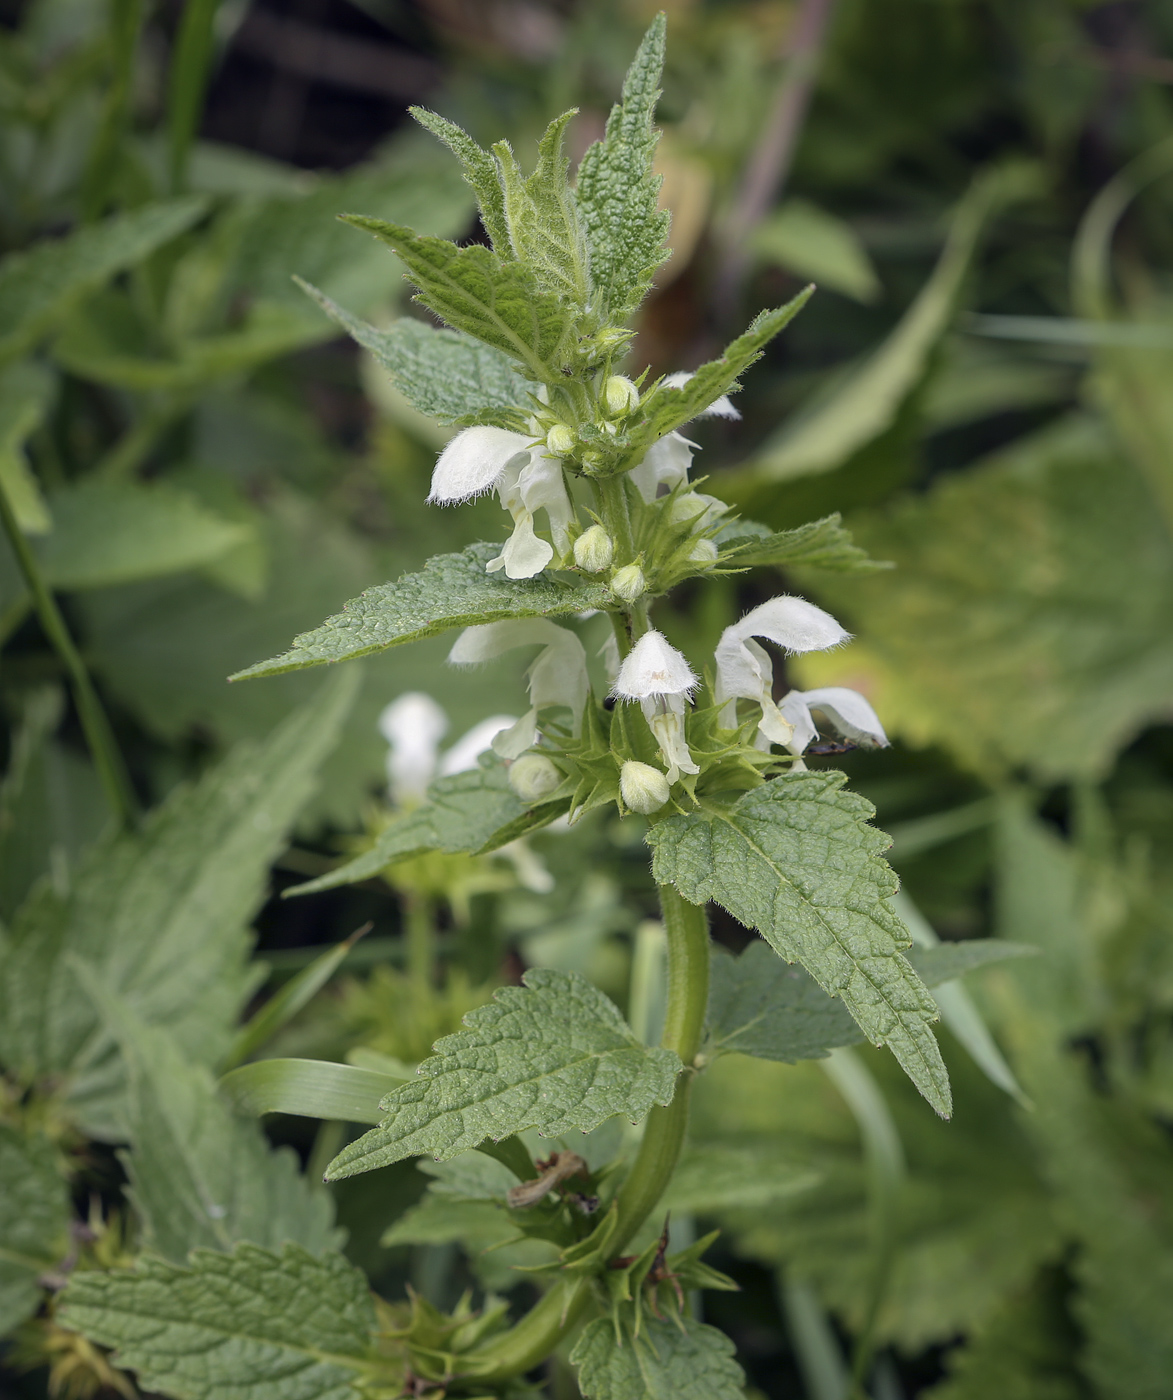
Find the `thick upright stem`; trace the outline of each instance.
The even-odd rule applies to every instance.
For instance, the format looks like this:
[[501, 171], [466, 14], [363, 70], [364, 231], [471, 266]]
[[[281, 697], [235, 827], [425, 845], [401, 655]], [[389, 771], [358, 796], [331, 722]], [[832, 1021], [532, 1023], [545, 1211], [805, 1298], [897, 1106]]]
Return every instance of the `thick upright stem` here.
[[406, 965], [410, 982], [424, 993], [432, 984], [434, 967], [433, 907], [431, 902], [425, 895], [410, 893], [404, 896], [404, 927], [406, 939]]
[[114, 814], [123, 825], [132, 825], [136, 812], [135, 799], [103, 707], [54, 597], [43, 579], [35, 557], [17, 521], [4, 487], [0, 481], [0, 521], [13, 551], [45, 633], [69, 675], [78, 714], [98, 776]]
[[626, 477], [621, 474], [593, 481], [596, 496], [605, 527], [615, 543], [617, 567], [634, 561], [635, 552], [629, 508], [626, 492]]

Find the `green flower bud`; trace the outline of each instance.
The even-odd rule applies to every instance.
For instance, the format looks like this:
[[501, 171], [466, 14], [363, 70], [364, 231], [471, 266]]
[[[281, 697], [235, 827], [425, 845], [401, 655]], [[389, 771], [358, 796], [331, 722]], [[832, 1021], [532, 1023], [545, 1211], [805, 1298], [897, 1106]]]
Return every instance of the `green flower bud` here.
[[634, 603], [646, 590], [646, 580], [640, 565], [632, 563], [621, 568], [612, 576], [610, 584], [612, 590], [623, 602]]
[[531, 803], [540, 801], [559, 786], [562, 780], [561, 773], [551, 760], [539, 754], [531, 753], [520, 756], [509, 768], [508, 781], [515, 793], [523, 802]]
[[719, 551], [715, 542], [708, 537], [697, 541], [688, 555], [688, 561], [692, 563], [711, 563], [717, 560]]
[[582, 569], [591, 573], [599, 573], [609, 568], [613, 558], [614, 548], [612, 539], [602, 527], [596, 524], [590, 527], [574, 542], [574, 562]]
[[647, 815], [659, 810], [669, 800], [670, 792], [668, 781], [664, 774], [654, 767], [635, 760], [628, 760], [623, 763], [620, 774], [620, 788], [623, 801], [631, 811]]
[[546, 437], [546, 444], [551, 453], [559, 457], [564, 457], [572, 451], [575, 445], [575, 437], [572, 431], [564, 424], [556, 423], [549, 430]]
[[674, 524], [679, 524], [695, 519], [703, 514], [709, 509], [712, 499], [695, 492], [687, 492], [675, 498], [672, 503], [669, 510], [669, 520]]
[[640, 397], [637, 387], [630, 379], [620, 375], [612, 375], [605, 382], [603, 388], [603, 401], [607, 412], [614, 417], [628, 413], [638, 406]]

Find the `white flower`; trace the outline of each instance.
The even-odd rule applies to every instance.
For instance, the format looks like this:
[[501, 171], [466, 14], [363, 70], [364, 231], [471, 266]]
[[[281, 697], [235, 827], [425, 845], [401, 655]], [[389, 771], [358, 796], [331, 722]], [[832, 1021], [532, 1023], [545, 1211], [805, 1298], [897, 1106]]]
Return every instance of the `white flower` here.
[[693, 452], [698, 446], [676, 432], [670, 432], [653, 444], [639, 463], [628, 474], [646, 504], [653, 504], [657, 498], [661, 485], [670, 489], [679, 484], [686, 483]]
[[793, 654], [828, 649], [847, 641], [849, 634], [826, 612], [801, 598], [781, 596], [762, 604], [723, 632], [715, 652], [717, 671], [715, 698], [724, 704], [720, 721], [728, 728], [736, 725], [736, 701], [738, 697], [753, 700], [761, 706], [758, 743], [763, 749], [776, 742], [789, 747], [795, 739], [796, 725], [779, 710], [772, 697], [773, 666], [769, 655], [753, 638], [768, 639]]
[[682, 772], [694, 774], [699, 772], [687, 746], [684, 729], [685, 699], [698, 682], [685, 657], [658, 632], [653, 629], [641, 637], [621, 664], [613, 688], [613, 694], [620, 699], [639, 701], [644, 715], [658, 742], [663, 759], [668, 769], [667, 782], [673, 784]]
[[864, 748], [887, 747], [889, 742], [882, 725], [870, 703], [856, 691], [842, 687], [823, 687], [804, 692], [792, 690], [780, 701], [779, 709], [795, 730], [789, 746], [793, 753], [801, 755], [818, 735], [810, 711], [818, 709], [825, 715], [832, 729], [843, 738]]
[[[741, 415], [731, 402], [727, 394], [723, 394], [695, 416], [700, 417], [716, 416], [732, 420], [739, 420]], [[665, 376], [663, 383], [665, 387], [682, 388], [694, 377], [692, 372], [678, 371]]]
[[512, 716], [495, 716], [476, 725], [440, 757], [438, 751], [440, 741], [448, 730], [449, 720], [441, 707], [426, 693], [408, 692], [382, 709], [378, 722], [380, 731], [391, 747], [386, 761], [390, 796], [397, 805], [415, 806], [423, 801], [428, 787], [437, 774], [447, 775], [475, 767], [479, 756], [489, 748], [495, 735], [517, 722]]
[[428, 501], [437, 504], [452, 504], [470, 499], [491, 489], [515, 457], [529, 454], [531, 441], [523, 435], [491, 426], [476, 426], [461, 431], [446, 445], [435, 465]]
[[449, 663], [457, 665], [473, 665], [492, 659], [513, 648], [526, 645], [541, 645], [542, 649], [527, 673], [531, 709], [507, 731], [498, 734], [493, 743], [494, 751], [507, 760], [516, 758], [536, 742], [538, 711], [547, 706], [560, 705], [570, 708], [573, 733], [578, 733], [589, 690], [585, 650], [576, 634], [546, 619], [528, 618], [478, 625], [464, 630], [449, 654]]
[[509, 461], [495, 483], [501, 503], [510, 513], [514, 522], [514, 531], [498, 556], [486, 565], [488, 573], [504, 569], [507, 577], [517, 579], [534, 577], [551, 562], [556, 549], [535, 534], [533, 523], [534, 513], [540, 509], [546, 510], [558, 554], [564, 554], [569, 546], [569, 530], [575, 516], [566, 488], [560, 459], [534, 451], [523, 457], [516, 456]]

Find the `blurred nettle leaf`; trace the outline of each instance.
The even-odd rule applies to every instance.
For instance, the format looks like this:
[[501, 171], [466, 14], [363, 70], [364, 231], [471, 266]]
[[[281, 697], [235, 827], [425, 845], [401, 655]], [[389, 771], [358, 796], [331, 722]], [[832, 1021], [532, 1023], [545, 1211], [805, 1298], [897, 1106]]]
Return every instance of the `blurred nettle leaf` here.
[[881, 294], [881, 285], [865, 247], [850, 224], [828, 213], [808, 201], [796, 198], [787, 201], [757, 226], [751, 240], [754, 251], [765, 260], [776, 263], [799, 276], [863, 302], [874, 302]]
[[312, 788], [317, 767], [336, 740], [354, 692], [349, 676], [323, 688], [316, 701], [291, 717], [262, 745], [238, 751], [194, 786], [178, 789], [146, 822], [141, 833], [110, 838], [91, 849], [66, 893], [42, 883], [16, 915], [9, 937], [0, 948], [0, 1058], [17, 1081], [56, 1087], [70, 1116], [93, 1136], [118, 1141], [126, 1082], [122, 1061], [101, 1029], [102, 1018], [78, 985], [75, 958], [85, 959], [145, 1024], [167, 1026], [188, 1059], [212, 1064], [228, 1046], [232, 1022], [256, 981], [247, 966], [247, 923], [262, 897], [268, 867]]
[[1166, 712], [1173, 685], [1173, 651], [1166, 622], [1173, 604], [1173, 551], [1143, 483], [1106, 430], [1087, 418], [1073, 418], [1020, 442], [967, 472], [879, 514], [852, 519], [862, 546], [899, 566], [847, 598], [829, 578], [818, 590], [834, 604], [841, 599], [862, 640], [840, 654], [798, 662], [805, 684], [830, 684], [833, 677], [865, 678], [874, 698], [895, 729], [916, 743], [943, 742], [968, 766], [993, 778], [1021, 765], [1045, 781], [1102, 774], [1144, 723]]
[[53, 1273], [68, 1255], [70, 1216], [68, 1183], [63, 1173], [59, 1150], [40, 1133], [25, 1133], [0, 1122], [0, 1324], [0, 1334], [6, 1334], [34, 1313], [42, 1299], [40, 1276]]
[[[752, 791], [730, 805], [702, 805], [694, 815], [669, 817], [650, 829], [654, 874], [659, 881], [673, 884], [694, 904], [714, 899], [747, 926], [758, 929], [783, 959], [801, 962], [825, 991], [840, 998], [871, 1042], [888, 1045], [928, 1101], [944, 1116], [950, 1112], [948, 1078], [929, 1023], [937, 1018], [936, 1005], [901, 951], [910, 941], [890, 902], [897, 880], [879, 856], [888, 839], [865, 823], [874, 813], [867, 800], [843, 790], [845, 775], [833, 773], [794, 774]], [[835, 850], [835, 865], [827, 863], [826, 848]], [[818, 845], [807, 845], [817, 832]]]
[[198, 1251], [187, 1268], [144, 1257], [132, 1271], [75, 1273], [58, 1312], [62, 1322], [114, 1349], [119, 1364], [134, 1371], [143, 1385], [200, 1400], [218, 1400], [228, 1387], [243, 1400], [270, 1400], [274, 1397], [318, 1397], [322, 1400], [360, 1400], [362, 1381], [377, 1377], [391, 1387], [400, 1377], [391, 1363], [379, 1361], [374, 1351], [375, 1311], [364, 1276], [338, 1254], [316, 1256], [291, 1243], [278, 1254], [251, 1244], [239, 1244], [231, 1254]]
[[51, 528], [51, 519], [37, 480], [30, 467], [24, 451], [25, 443], [43, 421], [49, 409], [56, 388], [53, 377], [44, 367], [31, 361], [15, 363], [0, 373], [0, 483], [8, 498], [19, 525], [26, 534], [43, 534]]
[[637, 1331], [625, 1317], [621, 1322], [602, 1317], [587, 1325], [570, 1358], [577, 1370], [579, 1385], [586, 1400], [718, 1400], [742, 1400], [745, 1378], [733, 1357], [733, 1343], [717, 1329], [692, 1320], [680, 1322], [644, 1316]]
[[587, 1132], [618, 1112], [638, 1122], [654, 1104], [670, 1101], [681, 1062], [672, 1051], [639, 1045], [612, 1002], [579, 975], [534, 969], [525, 975], [525, 987], [500, 989], [492, 1003], [467, 1014], [466, 1030], [438, 1041], [438, 1055], [420, 1066], [420, 1079], [392, 1092], [383, 1102], [384, 1122], [345, 1149], [329, 1167], [327, 1179], [335, 1180], [425, 1152], [444, 1160], [491, 1137], [496, 1141], [532, 1126], [548, 1137], [578, 1129]]

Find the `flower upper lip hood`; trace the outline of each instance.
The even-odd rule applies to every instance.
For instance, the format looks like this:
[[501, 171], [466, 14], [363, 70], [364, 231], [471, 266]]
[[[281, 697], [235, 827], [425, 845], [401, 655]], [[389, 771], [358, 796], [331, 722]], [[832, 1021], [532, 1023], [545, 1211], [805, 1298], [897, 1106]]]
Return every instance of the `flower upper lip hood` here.
[[818, 735], [810, 711], [818, 709], [826, 716], [832, 728], [844, 738], [864, 748], [888, 747], [889, 742], [880, 720], [869, 702], [859, 692], [843, 687], [823, 687], [805, 691], [791, 690], [778, 705], [783, 716], [794, 728], [794, 735], [789, 746], [794, 753], [801, 754]]
[[628, 700], [642, 700], [655, 697], [687, 695], [697, 686], [698, 680], [682, 653], [670, 645], [660, 632], [652, 629], [641, 636], [620, 666], [613, 688], [613, 695]]

